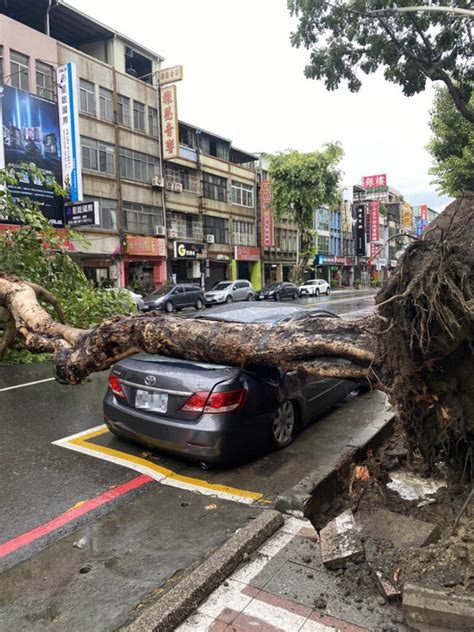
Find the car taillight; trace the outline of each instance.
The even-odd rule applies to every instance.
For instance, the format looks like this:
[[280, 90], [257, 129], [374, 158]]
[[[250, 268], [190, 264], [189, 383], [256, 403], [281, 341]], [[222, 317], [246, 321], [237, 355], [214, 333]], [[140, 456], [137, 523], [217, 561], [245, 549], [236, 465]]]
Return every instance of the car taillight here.
[[180, 410], [184, 412], [202, 412], [215, 414], [228, 412], [236, 410], [242, 406], [247, 396], [247, 389], [237, 389], [231, 391], [210, 393], [208, 392], [198, 392], [191, 395], [181, 408]]
[[120, 383], [120, 380], [118, 376], [111, 373], [108, 380], [108, 384], [114, 394], [121, 397], [125, 397], [125, 394]]

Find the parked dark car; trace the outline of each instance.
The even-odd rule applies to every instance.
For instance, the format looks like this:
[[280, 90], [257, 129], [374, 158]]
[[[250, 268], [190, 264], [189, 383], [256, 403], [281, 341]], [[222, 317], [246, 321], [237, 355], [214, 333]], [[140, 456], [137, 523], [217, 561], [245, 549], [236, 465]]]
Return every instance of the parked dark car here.
[[263, 300], [268, 299], [278, 301], [288, 298], [295, 300], [299, 295], [299, 289], [295, 284], [288, 282], [272, 283], [265, 287], [256, 294], [256, 300]]
[[148, 311], [162, 309], [169, 313], [180, 310], [185, 307], [194, 307], [200, 311], [204, 305], [204, 293], [201, 287], [189, 284], [177, 284], [175, 285], [168, 285], [156, 290], [151, 295], [144, 297], [144, 306], [141, 311]]
[[[117, 363], [109, 375], [109, 387], [104, 398], [104, 415], [106, 426], [117, 435], [151, 447], [173, 452], [204, 463], [229, 462], [273, 448], [282, 448], [291, 443], [297, 431], [306, 426], [356, 387], [353, 383], [336, 379], [319, 378], [262, 366], [251, 371], [236, 367], [175, 359], [145, 354], [138, 354]], [[201, 313], [195, 317], [226, 322], [252, 323], [267, 322], [276, 324], [310, 316], [317, 318], [337, 317], [329, 312], [305, 309], [295, 305], [284, 305], [245, 303], [238, 306], [226, 304]]]

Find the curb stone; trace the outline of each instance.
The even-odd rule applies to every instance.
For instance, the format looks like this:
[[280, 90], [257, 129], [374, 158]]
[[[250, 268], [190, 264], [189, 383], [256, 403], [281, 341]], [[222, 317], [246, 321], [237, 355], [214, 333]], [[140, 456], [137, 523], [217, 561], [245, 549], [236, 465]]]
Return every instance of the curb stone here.
[[123, 632], [168, 632], [173, 630], [189, 616], [207, 596], [229, 576], [246, 557], [260, 547], [284, 522], [282, 514], [273, 510], [265, 510], [255, 520], [238, 531], [177, 585], [142, 613], [131, 623], [121, 628]]
[[406, 622], [412, 629], [422, 632], [459, 632], [463, 630], [474, 630], [474, 598], [466, 596], [460, 596], [448, 595], [442, 591], [430, 589], [420, 585], [412, 584], [406, 584], [403, 591], [403, 610]]
[[311, 519], [314, 509], [324, 502], [330, 502], [340, 492], [342, 480], [346, 479], [349, 474], [352, 463], [356, 460], [363, 458], [368, 449], [377, 449], [392, 432], [396, 417], [392, 410], [386, 410], [380, 412], [376, 419], [349, 442], [339, 455], [337, 455], [329, 465], [316, 467], [312, 472], [293, 487], [278, 495], [273, 508], [283, 513]]

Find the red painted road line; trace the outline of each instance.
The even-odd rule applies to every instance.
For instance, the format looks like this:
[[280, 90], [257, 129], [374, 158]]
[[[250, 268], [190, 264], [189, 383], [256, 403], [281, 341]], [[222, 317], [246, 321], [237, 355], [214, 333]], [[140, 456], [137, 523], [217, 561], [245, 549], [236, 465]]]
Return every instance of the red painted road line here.
[[141, 475], [136, 477], [124, 484], [118, 486], [98, 496], [85, 502], [79, 506], [66, 512], [47, 522], [0, 545], [0, 558], [4, 557], [65, 525], [103, 505], [111, 502], [119, 497], [148, 483], [155, 480], [147, 475]]

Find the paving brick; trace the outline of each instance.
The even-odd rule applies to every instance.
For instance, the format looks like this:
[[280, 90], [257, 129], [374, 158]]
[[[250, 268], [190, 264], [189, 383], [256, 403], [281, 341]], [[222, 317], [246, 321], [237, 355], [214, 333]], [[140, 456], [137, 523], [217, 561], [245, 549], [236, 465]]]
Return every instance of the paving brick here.
[[374, 574], [378, 588], [383, 597], [384, 597], [389, 601], [394, 601], [400, 599], [401, 595], [401, 590], [397, 587], [379, 570], [375, 570]]
[[320, 540], [322, 563], [328, 568], [334, 570], [345, 567], [348, 561], [355, 562], [364, 560], [364, 553], [362, 543], [358, 534], [353, 515], [351, 510], [347, 510], [326, 525], [320, 532]]
[[361, 532], [361, 537], [368, 537], [378, 540], [388, 540], [392, 542], [395, 547], [401, 550], [406, 550], [410, 548], [419, 548], [435, 542], [439, 539], [440, 535], [439, 529], [436, 525], [384, 509], [382, 509], [370, 515], [369, 519], [364, 523]]

